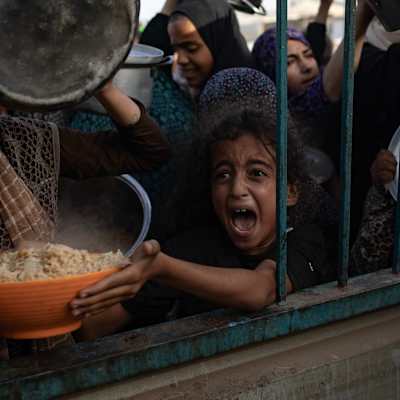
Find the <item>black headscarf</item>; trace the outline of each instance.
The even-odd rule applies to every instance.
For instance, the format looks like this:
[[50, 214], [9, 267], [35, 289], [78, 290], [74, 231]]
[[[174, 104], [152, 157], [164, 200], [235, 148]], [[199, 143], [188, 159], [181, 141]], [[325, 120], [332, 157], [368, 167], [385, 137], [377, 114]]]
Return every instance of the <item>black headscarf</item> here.
[[172, 15], [178, 14], [182, 14], [191, 20], [197, 29], [201, 37], [209, 49], [214, 59], [214, 67], [213, 74], [224, 69], [235, 67], [253, 67], [252, 57], [245, 40], [240, 30], [238, 21], [233, 9], [225, 0], [181, 0]]

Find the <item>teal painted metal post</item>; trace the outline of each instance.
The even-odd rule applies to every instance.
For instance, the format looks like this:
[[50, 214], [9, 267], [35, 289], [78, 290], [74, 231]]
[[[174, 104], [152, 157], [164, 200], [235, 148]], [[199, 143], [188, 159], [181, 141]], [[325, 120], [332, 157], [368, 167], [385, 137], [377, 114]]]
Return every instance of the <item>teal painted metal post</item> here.
[[341, 170], [340, 174], [341, 180], [341, 191], [342, 195], [341, 200], [340, 222], [339, 265], [339, 286], [343, 287], [347, 285], [348, 277], [349, 251], [350, 229], [350, 210], [351, 188], [351, 164], [352, 142], [353, 106], [354, 78], [354, 71], [353, 66], [355, 43], [355, 0], [346, 0], [345, 30], [344, 45], [344, 76], [342, 88], [342, 114], [341, 137]]
[[396, 201], [395, 220], [394, 247], [393, 256], [393, 263], [392, 267], [393, 273], [398, 274], [400, 273], [400, 200], [400, 180], [399, 178], [398, 184], [397, 203]]
[[277, 298], [279, 302], [286, 301], [286, 282], [287, 260], [287, 244], [286, 240], [287, 220], [287, 116], [288, 111], [287, 90], [287, 0], [277, 0], [277, 64], [276, 68], [278, 101], [277, 108], [277, 125], [278, 129], [277, 148], [277, 215], [278, 227], [277, 232], [279, 245], [278, 250], [277, 287], [278, 291]]

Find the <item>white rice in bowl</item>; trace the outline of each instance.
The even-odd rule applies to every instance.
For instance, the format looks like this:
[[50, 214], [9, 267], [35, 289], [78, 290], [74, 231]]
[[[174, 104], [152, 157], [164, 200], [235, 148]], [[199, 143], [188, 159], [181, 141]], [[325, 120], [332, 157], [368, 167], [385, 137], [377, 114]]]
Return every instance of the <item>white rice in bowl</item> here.
[[33, 248], [14, 251], [7, 251], [0, 253], [0, 282], [17, 282], [53, 279], [68, 276], [85, 274], [100, 271], [112, 267], [122, 267], [127, 265], [129, 261], [120, 251], [103, 253], [90, 253], [85, 250], [76, 250], [64, 245], [56, 244], [47, 244], [40, 248]]

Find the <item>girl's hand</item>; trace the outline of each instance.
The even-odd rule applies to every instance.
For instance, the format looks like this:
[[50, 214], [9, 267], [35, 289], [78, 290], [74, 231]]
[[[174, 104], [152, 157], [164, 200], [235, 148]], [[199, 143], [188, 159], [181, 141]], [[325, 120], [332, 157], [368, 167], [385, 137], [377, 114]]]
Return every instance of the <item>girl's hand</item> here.
[[370, 170], [372, 180], [374, 184], [386, 184], [391, 182], [395, 177], [397, 165], [397, 161], [391, 152], [387, 150], [381, 150], [374, 161]]
[[131, 258], [132, 264], [91, 286], [82, 290], [74, 300], [70, 304], [72, 310], [72, 314], [76, 317], [83, 316], [85, 317], [97, 314], [114, 305], [131, 298], [135, 297], [146, 281], [157, 275], [158, 271], [158, 267], [155, 261], [160, 252], [160, 244], [156, 241], [152, 240], [143, 243], [135, 252]]

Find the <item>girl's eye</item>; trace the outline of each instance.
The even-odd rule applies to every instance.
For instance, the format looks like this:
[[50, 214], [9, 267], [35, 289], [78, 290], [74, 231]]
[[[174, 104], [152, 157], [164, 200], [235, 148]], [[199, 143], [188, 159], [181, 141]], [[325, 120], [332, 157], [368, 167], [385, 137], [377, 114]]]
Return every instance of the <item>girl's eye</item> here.
[[230, 173], [226, 171], [222, 171], [214, 174], [214, 181], [221, 182], [228, 180], [230, 177]]
[[261, 177], [268, 176], [266, 175], [268, 174], [263, 171], [259, 169], [254, 169], [250, 171], [251, 176], [256, 177]]
[[188, 52], [193, 53], [197, 51], [198, 50], [198, 46], [188, 46], [187, 48]]

